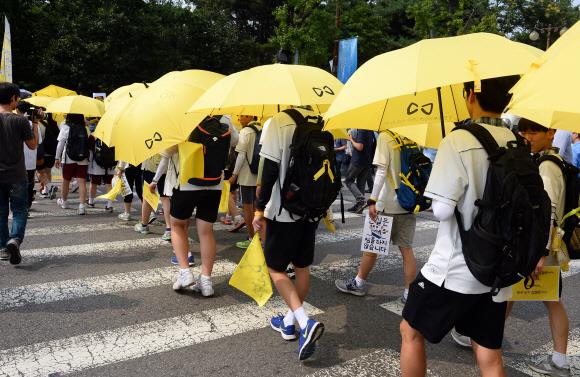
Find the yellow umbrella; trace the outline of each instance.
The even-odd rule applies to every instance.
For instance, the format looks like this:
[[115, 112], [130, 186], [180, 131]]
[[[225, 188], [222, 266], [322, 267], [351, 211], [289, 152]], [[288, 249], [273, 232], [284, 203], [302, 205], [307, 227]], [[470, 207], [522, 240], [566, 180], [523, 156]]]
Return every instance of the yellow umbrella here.
[[46, 108], [49, 104], [55, 100], [57, 98], [45, 96], [33, 96], [35, 97], [30, 97], [22, 100], [35, 106], [40, 107]]
[[[339, 94], [325, 115], [327, 129], [356, 127], [357, 128], [377, 129], [396, 125], [426, 123], [409, 117], [411, 115], [422, 116], [423, 102], [413, 101], [420, 109], [409, 115], [405, 106], [412, 103], [401, 100], [401, 106], [392, 106], [399, 96], [427, 96], [434, 109], [432, 114], [435, 118], [449, 122], [462, 120], [461, 114], [454, 114], [449, 108], [449, 101], [462, 102], [463, 98], [450, 86], [474, 80], [477, 92], [482, 79], [525, 73], [541, 51], [497, 35], [485, 33], [476, 33], [454, 37], [423, 40], [405, 48], [381, 54], [368, 61], [356, 71]], [[432, 98], [438, 95], [437, 88], [441, 88], [443, 118], [439, 109], [439, 100], [433, 102]], [[431, 94], [421, 93], [432, 90]], [[412, 105], [411, 111], [417, 109]]]
[[[430, 123], [424, 124], [410, 125], [392, 128], [390, 130], [415, 142], [420, 146], [437, 149], [443, 137], [441, 131], [441, 127], [439, 123]], [[448, 134], [456, 125], [450, 121], [445, 123], [446, 134]]]
[[214, 85], [189, 108], [188, 112], [198, 112], [207, 115], [222, 114], [245, 115], [254, 115], [262, 118], [271, 116], [291, 105], [310, 105], [316, 113], [323, 113], [332, 102], [342, 87], [342, 83], [329, 73], [316, 67], [298, 65], [270, 64], [256, 67], [227, 76]]
[[92, 98], [80, 95], [74, 96], [67, 96], [56, 99], [49, 104], [46, 109], [46, 112], [51, 113], [62, 113], [66, 114], [71, 113], [82, 114], [86, 117], [101, 117], [105, 111], [103, 102]]
[[78, 94], [75, 91], [51, 84], [44, 88], [37, 91], [32, 94], [32, 96], [46, 96], [50, 97], [57, 98], [65, 96], [73, 96]]
[[536, 61], [532, 70], [525, 74], [512, 90], [513, 96], [506, 112], [532, 120], [547, 127], [566, 130], [574, 132], [580, 132], [580, 108], [575, 90], [580, 84], [580, 77], [578, 73], [578, 65], [580, 61], [580, 49], [578, 49], [578, 41], [580, 37], [580, 22], [578, 22], [556, 41], [541, 58]]
[[127, 95], [119, 97], [108, 105], [105, 105], [106, 109], [104, 114], [99, 121], [93, 135], [104, 142], [109, 146], [113, 146], [112, 141], [111, 143], [112, 130], [119, 116], [128, 106], [132, 102], [134, 98]]
[[189, 106], [213, 84], [223, 77], [223, 75], [208, 71], [198, 70], [175, 72], [155, 81], [146, 89], [141, 92], [117, 117], [111, 130], [110, 141], [116, 148], [116, 154], [118, 158], [133, 164], [137, 164], [167, 148], [186, 140], [191, 132], [198, 124], [184, 121], [185, 113]]
[[123, 86], [116, 89], [107, 96], [104, 101], [106, 109], [113, 102], [118, 99], [126, 97], [134, 97], [138, 93], [147, 88], [149, 84], [141, 83], [135, 83]]

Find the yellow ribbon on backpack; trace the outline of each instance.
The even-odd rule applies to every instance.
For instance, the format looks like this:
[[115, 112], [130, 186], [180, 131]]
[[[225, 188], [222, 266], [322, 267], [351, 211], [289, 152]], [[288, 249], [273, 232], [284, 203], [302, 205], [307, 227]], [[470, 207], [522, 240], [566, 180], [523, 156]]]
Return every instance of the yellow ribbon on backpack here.
[[179, 184], [187, 184], [189, 179], [194, 178], [202, 178], [204, 175], [204, 164], [203, 145], [198, 143], [186, 142], [178, 144], [179, 164]]
[[327, 173], [332, 183], [334, 183], [334, 175], [331, 168], [330, 161], [327, 159], [325, 159], [322, 164], [322, 166], [315, 174], [313, 178], [314, 181], [318, 180], [324, 173]]

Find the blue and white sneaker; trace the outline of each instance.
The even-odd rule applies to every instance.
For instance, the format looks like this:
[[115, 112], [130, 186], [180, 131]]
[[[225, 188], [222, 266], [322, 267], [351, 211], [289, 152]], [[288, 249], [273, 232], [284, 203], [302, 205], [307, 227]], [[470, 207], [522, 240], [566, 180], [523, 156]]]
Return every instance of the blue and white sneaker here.
[[284, 320], [283, 322], [284, 317], [283, 315], [273, 316], [270, 322], [272, 329], [280, 333], [282, 338], [285, 340], [296, 340], [296, 334], [295, 325], [284, 326]]
[[316, 343], [320, 338], [323, 334], [324, 330], [324, 325], [312, 319], [309, 319], [305, 328], [300, 330], [299, 339], [299, 350], [298, 348], [299, 360], [301, 361], [305, 360], [312, 356], [312, 355], [316, 349]]
[[[193, 266], [194, 264], [194, 259], [193, 254], [192, 256], [190, 252], [188, 255], [188, 258], [189, 266]], [[173, 255], [171, 259], [171, 264], [175, 265], [179, 265], [179, 263], [175, 255]]]

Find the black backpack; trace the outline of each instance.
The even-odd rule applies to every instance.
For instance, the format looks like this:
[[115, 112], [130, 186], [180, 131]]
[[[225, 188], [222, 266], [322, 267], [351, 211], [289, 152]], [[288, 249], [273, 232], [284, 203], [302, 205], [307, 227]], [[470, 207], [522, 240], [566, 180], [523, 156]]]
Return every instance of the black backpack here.
[[483, 284], [491, 287], [491, 294], [496, 295], [500, 288], [510, 286], [525, 278], [524, 286], [531, 288], [534, 282], [530, 275], [545, 252], [550, 230], [551, 202], [544, 188], [537, 164], [533, 161], [529, 145], [520, 136], [516, 135], [516, 141], [510, 141], [506, 147], [500, 147], [488, 130], [475, 122], [467, 126], [458, 126], [454, 130], [464, 130], [470, 132], [482, 145], [488, 154], [489, 166], [483, 196], [473, 204], [479, 209], [470, 229], [465, 231], [460, 214], [456, 207], [455, 213], [462, 243], [462, 248], [467, 266], [476, 279]]
[[88, 158], [89, 154], [89, 143], [88, 136], [86, 128], [83, 124], [70, 124], [69, 127], [69, 134], [67, 139], [66, 148], [66, 153], [69, 158], [73, 161], [82, 161]]
[[252, 155], [252, 161], [250, 162], [248, 158], [248, 154], [246, 154], [246, 161], [248, 162], [249, 168], [252, 174], [258, 174], [261, 147], [260, 140], [262, 130], [258, 130], [258, 128], [252, 124], [248, 124], [248, 127], [252, 128], [255, 132], [255, 138]]
[[296, 122], [296, 128], [293, 135], [288, 166], [281, 190], [281, 203], [283, 208], [289, 211], [292, 218], [296, 215], [299, 219], [320, 220], [337, 197], [341, 187], [340, 173], [337, 167], [334, 150], [334, 138], [328, 131], [322, 131], [323, 122], [321, 117], [304, 116], [298, 111], [294, 109], [284, 110]]
[[57, 124], [54, 120], [50, 119], [44, 122], [45, 128], [45, 133], [42, 144], [44, 145], [45, 154], [55, 156], [58, 143], [59, 128]]
[[[559, 224], [564, 231], [563, 241], [565, 242], [570, 258], [576, 259], [580, 259], [580, 245], [572, 241], [574, 233], [580, 232], [580, 214], [573, 212], [580, 207], [580, 179], [578, 175], [580, 170], [573, 165], [554, 155], [543, 155], [538, 158], [538, 165], [545, 161], [551, 161], [557, 165], [562, 171], [565, 181], [565, 189], [564, 220], [562, 225]], [[557, 220], [562, 222], [562, 219]]]
[[217, 118], [209, 117], [193, 130], [188, 141], [203, 144], [204, 162], [204, 178], [191, 178], [187, 181], [191, 184], [201, 186], [214, 186], [221, 182], [222, 176], [228, 157], [230, 146], [231, 131], [229, 129], [228, 125], [222, 123]]
[[99, 139], [95, 139], [94, 150], [94, 159], [97, 164], [101, 167], [105, 169], [109, 169], [115, 167], [117, 163], [115, 159], [115, 147], [110, 147], [106, 145], [103, 141]]
[[401, 183], [399, 187], [395, 188], [398, 202], [402, 208], [412, 213], [416, 213], [427, 210], [431, 207], [432, 200], [424, 196], [424, 192], [430, 176], [432, 168], [432, 161], [422, 153], [416, 143], [389, 130], [386, 130], [396, 142], [400, 152], [400, 173]]

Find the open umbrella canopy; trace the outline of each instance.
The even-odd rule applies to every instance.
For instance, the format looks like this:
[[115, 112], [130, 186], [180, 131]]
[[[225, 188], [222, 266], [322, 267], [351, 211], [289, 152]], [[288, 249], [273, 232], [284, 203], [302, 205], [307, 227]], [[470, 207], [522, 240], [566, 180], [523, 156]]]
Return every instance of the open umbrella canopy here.
[[51, 84], [44, 88], [37, 91], [32, 94], [32, 96], [45, 96], [57, 98], [65, 96], [73, 96], [78, 94], [75, 91], [55, 85]]
[[[437, 149], [443, 138], [441, 131], [441, 127], [439, 122], [433, 123], [410, 125], [392, 128], [390, 130], [415, 142], [420, 146]], [[446, 134], [449, 134], [456, 125], [450, 121], [445, 123]]]
[[208, 114], [254, 115], [262, 118], [271, 116], [291, 105], [299, 106], [310, 105], [315, 112], [323, 113], [333, 101], [343, 85], [337, 78], [325, 71], [315, 67], [299, 65], [271, 64], [256, 67], [227, 76], [214, 85], [189, 108], [187, 112], [198, 112]]
[[104, 142], [109, 146], [112, 146], [111, 140], [113, 128], [119, 116], [128, 106], [134, 99], [134, 97], [130, 97], [127, 93], [123, 96], [119, 96], [116, 100], [112, 101], [109, 105], [105, 105], [106, 109], [104, 114], [99, 121], [93, 135]]
[[[455, 115], [447, 108], [449, 99], [458, 102], [457, 92], [453, 90], [453, 95], [445, 94], [445, 87], [473, 81], [477, 90], [482, 79], [526, 73], [531, 64], [542, 52], [534, 48], [494, 34], [484, 33], [477, 33], [453, 37], [423, 40], [405, 48], [378, 55], [367, 62], [356, 71], [339, 94], [325, 115], [327, 129], [356, 127], [371, 129], [380, 129], [380, 127], [394, 127], [394, 123], [385, 123], [382, 119], [404, 119], [409, 115], [421, 115], [417, 112], [408, 115], [405, 107], [392, 107], [392, 100], [400, 96], [427, 96], [433, 99], [433, 95], [423, 93], [441, 87], [443, 99], [443, 117], [445, 122], [462, 120], [460, 115]], [[433, 116], [441, 118], [438, 109], [439, 104], [437, 100], [434, 104]], [[407, 117], [407, 124], [425, 123]], [[412, 101], [421, 108], [423, 103]]]
[[575, 132], [580, 132], [580, 105], [576, 89], [580, 84], [580, 76], [578, 72], [580, 64], [580, 22], [578, 22], [555, 42], [544, 55], [535, 62], [531, 70], [525, 74], [512, 90], [513, 95], [510, 103], [507, 108], [507, 112], [529, 119], [546, 127], [560, 129]]
[[[224, 76], [217, 73], [201, 70], [188, 70], [169, 74], [157, 80], [144, 90], [119, 113], [112, 125], [108, 139], [116, 148], [116, 157], [133, 164], [137, 164], [167, 148], [186, 140], [191, 132], [198, 124], [184, 121], [186, 111], [193, 101], [200, 97], [205, 91]], [[107, 136], [102, 139], [106, 140]]]
[[35, 97], [30, 97], [22, 100], [35, 106], [40, 107], [46, 108], [48, 105], [56, 99], [55, 97], [41, 96], [33, 96]]
[[56, 99], [46, 106], [46, 112], [51, 113], [55, 113], [70, 114], [68, 113], [82, 114], [86, 117], [100, 117], [105, 113], [104, 104], [103, 102], [92, 98], [80, 95], [73, 96], [67, 96]]
[[105, 103], [105, 108], [108, 109], [109, 105], [116, 100], [126, 97], [133, 97], [143, 90], [146, 89], [149, 84], [141, 83], [135, 83], [123, 86], [116, 89], [107, 96], [104, 101]]

